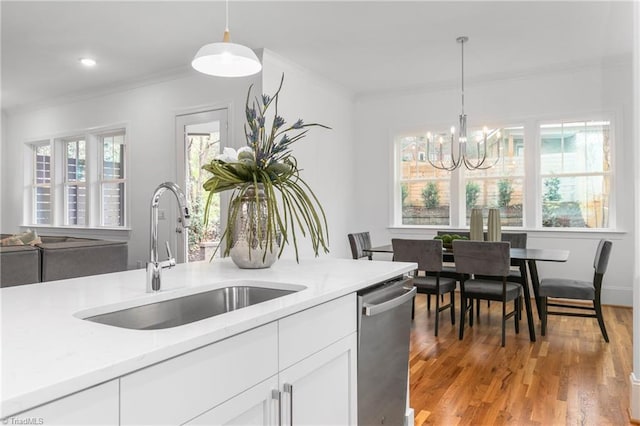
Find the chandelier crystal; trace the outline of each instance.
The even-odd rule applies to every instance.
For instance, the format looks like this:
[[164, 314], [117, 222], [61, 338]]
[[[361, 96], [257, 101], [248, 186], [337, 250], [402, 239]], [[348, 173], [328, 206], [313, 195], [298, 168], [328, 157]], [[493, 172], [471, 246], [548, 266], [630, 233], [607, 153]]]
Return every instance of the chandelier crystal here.
[[[447, 143], [443, 135], [437, 135], [427, 134], [427, 159], [431, 166], [437, 169], [443, 170], [452, 171], [463, 165], [469, 170], [486, 169], [493, 167], [499, 161], [500, 155], [500, 142], [496, 143], [497, 149], [497, 154], [494, 161], [487, 161], [488, 147], [488, 141], [490, 137], [495, 137], [500, 138], [500, 131], [495, 131], [489, 132], [485, 126], [481, 136], [475, 140], [477, 156], [471, 158], [467, 150], [469, 142], [467, 136], [467, 117], [464, 111], [464, 44], [470, 39], [466, 36], [460, 36], [456, 40], [461, 46], [462, 68], [461, 79], [462, 83], [461, 88], [461, 113], [459, 116], [459, 123], [457, 143], [458, 151], [457, 159], [454, 154], [456, 142], [455, 137], [456, 129], [452, 125], [449, 140]], [[445, 155], [444, 144], [446, 143], [450, 144], [450, 153]]]

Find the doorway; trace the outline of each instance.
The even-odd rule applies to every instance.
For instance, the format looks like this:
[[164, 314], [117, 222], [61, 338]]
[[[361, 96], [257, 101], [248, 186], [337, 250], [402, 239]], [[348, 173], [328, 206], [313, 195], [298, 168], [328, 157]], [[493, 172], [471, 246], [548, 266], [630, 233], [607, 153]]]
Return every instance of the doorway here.
[[179, 263], [203, 260], [209, 260], [218, 247], [221, 234], [220, 209], [221, 203], [220, 194], [214, 194], [209, 211], [208, 223], [204, 224], [204, 212], [208, 194], [201, 185], [210, 177], [206, 171], [202, 170], [202, 166], [210, 162], [226, 146], [228, 133], [227, 126], [227, 109], [212, 110], [177, 116], [176, 121], [178, 151], [178, 173], [179, 185], [184, 189], [191, 216], [191, 227], [182, 232], [178, 229], [177, 241], [178, 247], [177, 259]]

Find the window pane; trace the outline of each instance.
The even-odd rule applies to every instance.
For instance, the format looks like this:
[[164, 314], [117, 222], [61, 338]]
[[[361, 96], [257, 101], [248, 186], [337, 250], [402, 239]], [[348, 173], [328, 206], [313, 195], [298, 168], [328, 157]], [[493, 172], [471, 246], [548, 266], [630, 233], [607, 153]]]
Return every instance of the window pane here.
[[606, 176], [551, 177], [543, 179], [543, 227], [575, 227], [604, 228], [608, 227], [609, 217], [609, 206], [610, 178]]
[[401, 184], [402, 198], [402, 224], [407, 225], [449, 225], [450, 221], [450, 186], [449, 181], [443, 181], [439, 181], [405, 182]]
[[[489, 177], [524, 176], [525, 170], [524, 127], [512, 127], [499, 129], [489, 130], [487, 140], [489, 147], [486, 159], [483, 166], [495, 164], [487, 169], [468, 170], [463, 168], [466, 179], [473, 179], [483, 177]], [[476, 155], [477, 149], [471, 150], [473, 155]], [[499, 156], [495, 156], [499, 145]], [[482, 134], [476, 132], [476, 137]]]
[[51, 204], [50, 187], [35, 187], [35, 224], [51, 224]]
[[400, 176], [402, 180], [411, 179], [438, 178], [444, 178], [449, 179], [449, 172], [445, 171], [439, 170], [431, 166], [427, 159], [428, 152], [426, 138], [413, 136], [411, 137], [405, 137], [400, 140]]
[[610, 122], [591, 122], [569, 123], [541, 126], [541, 171], [542, 175], [570, 173], [583, 173], [606, 172], [610, 170]]
[[84, 186], [73, 185], [67, 187], [67, 225], [86, 225], [86, 187]]
[[107, 136], [103, 138], [103, 180], [122, 179], [124, 178], [124, 135], [117, 135], [115, 136]]
[[124, 183], [115, 183], [111, 184], [102, 184], [103, 224], [105, 226], [124, 226]]
[[465, 192], [466, 204], [466, 224], [469, 225], [470, 216], [472, 208], [482, 208], [486, 217], [489, 208], [499, 208], [501, 212], [501, 222], [503, 226], [523, 226], [523, 196], [524, 180], [521, 178], [502, 178], [500, 179], [490, 179], [468, 180], [466, 184]]
[[86, 178], [86, 149], [84, 140], [79, 140], [81, 141], [67, 142], [66, 157], [67, 159], [66, 170], [67, 175], [65, 179], [69, 182], [85, 182]]
[[50, 183], [51, 179], [51, 149], [50, 145], [44, 145], [35, 147], [35, 184], [43, 184]]

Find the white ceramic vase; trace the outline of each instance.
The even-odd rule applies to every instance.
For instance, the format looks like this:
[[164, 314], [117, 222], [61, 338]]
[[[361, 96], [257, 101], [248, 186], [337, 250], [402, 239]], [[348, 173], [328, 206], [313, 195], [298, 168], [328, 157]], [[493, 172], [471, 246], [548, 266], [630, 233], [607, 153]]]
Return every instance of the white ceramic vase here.
[[501, 241], [501, 224], [500, 209], [494, 208], [489, 210], [487, 228], [487, 241]]
[[471, 210], [470, 221], [470, 240], [480, 241], [484, 241], [484, 229], [483, 222], [482, 209], [478, 208], [474, 208]]

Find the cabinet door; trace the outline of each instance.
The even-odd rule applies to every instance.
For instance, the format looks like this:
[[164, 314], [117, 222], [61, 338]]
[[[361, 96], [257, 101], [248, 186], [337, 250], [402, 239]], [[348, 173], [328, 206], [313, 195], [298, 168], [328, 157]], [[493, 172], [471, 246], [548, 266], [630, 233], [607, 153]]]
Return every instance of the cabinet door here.
[[19, 414], [3, 419], [3, 424], [81, 425], [85, 426], [94, 425], [117, 425], [119, 421], [119, 392], [118, 379], [87, 389]]
[[278, 386], [277, 375], [265, 381], [264, 381], [185, 424], [188, 425], [213, 425], [236, 426], [274, 426], [278, 424], [278, 414], [279, 394], [277, 390]]
[[280, 372], [280, 388], [282, 392], [282, 401], [283, 425], [357, 425], [357, 333], [353, 333], [303, 360]]
[[274, 375], [278, 373], [277, 344], [277, 323], [274, 322], [215, 343], [146, 368], [121, 378], [121, 414], [120, 421], [121, 425], [162, 424], [181, 424], [202, 414]]

